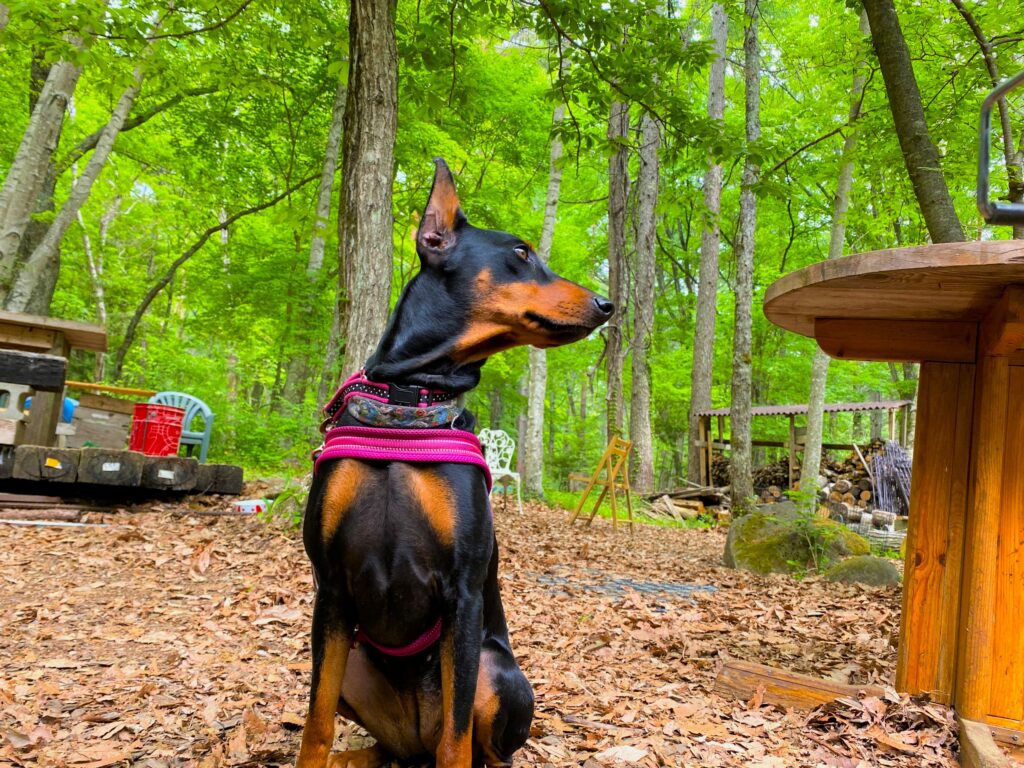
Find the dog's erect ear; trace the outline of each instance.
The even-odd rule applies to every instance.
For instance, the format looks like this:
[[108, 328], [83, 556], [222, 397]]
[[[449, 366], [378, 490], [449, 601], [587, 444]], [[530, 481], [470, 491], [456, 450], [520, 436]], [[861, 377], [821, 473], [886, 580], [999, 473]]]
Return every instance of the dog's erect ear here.
[[458, 229], [467, 221], [461, 210], [452, 174], [444, 159], [435, 158], [435, 174], [429, 198], [417, 234], [417, 251], [424, 262], [433, 267], [438, 267], [442, 265], [456, 242]]

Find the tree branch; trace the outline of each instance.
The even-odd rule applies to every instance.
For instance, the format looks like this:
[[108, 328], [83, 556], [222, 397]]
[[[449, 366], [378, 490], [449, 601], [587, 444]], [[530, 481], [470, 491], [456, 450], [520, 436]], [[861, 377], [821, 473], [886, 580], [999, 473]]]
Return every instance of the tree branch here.
[[117, 351], [113, 374], [115, 380], [121, 375], [124, 360], [134, 340], [135, 334], [143, 316], [149, 307], [162, 290], [171, 282], [178, 268], [199, 251], [212, 236], [218, 232], [226, 229], [241, 218], [254, 214], [272, 207], [310, 182], [321, 177], [318, 172], [305, 178], [274, 197], [259, 204], [239, 211], [205, 230], [193, 244], [171, 264], [165, 273], [148, 291], [133, 315], [126, 329], [124, 338]]
[[[219, 86], [208, 86], [189, 89], [127, 120], [121, 129], [120, 134], [142, 125], [163, 112], [174, 107], [186, 97], [205, 95], [220, 91]], [[102, 134], [102, 127], [84, 138], [55, 166], [58, 177], [84, 155], [95, 148]]]
[[[207, 32], [214, 31], [225, 26], [236, 18], [248, 8], [255, 0], [245, 0], [238, 8], [227, 16], [216, 22], [203, 27], [185, 32], [158, 34], [142, 38], [149, 41], [163, 39], [182, 39]], [[111, 40], [124, 40], [135, 39], [130, 36], [122, 35], [98, 35], [98, 37]]]

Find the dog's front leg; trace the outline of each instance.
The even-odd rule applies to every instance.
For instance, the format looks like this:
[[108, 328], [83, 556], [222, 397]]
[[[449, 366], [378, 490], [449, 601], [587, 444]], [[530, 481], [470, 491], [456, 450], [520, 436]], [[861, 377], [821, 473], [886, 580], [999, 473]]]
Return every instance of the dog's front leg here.
[[325, 768], [328, 764], [334, 739], [335, 715], [337, 711], [351, 643], [351, 638], [323, 590], [319, 590], [314, 604], [312, 642], [312, 656], [313, 662], [310, 704], [303, 732], [300, 750], [296, 768]]
[[472, 761], [472, 715], [480, 660], [482, 627], [482, 599], [479, 594], [461, 596], [450, 620], [446, 622], [442, 636], [440, 653], [443, 719], [441, 736], [436, 755], [436, 768], [470, 768]]

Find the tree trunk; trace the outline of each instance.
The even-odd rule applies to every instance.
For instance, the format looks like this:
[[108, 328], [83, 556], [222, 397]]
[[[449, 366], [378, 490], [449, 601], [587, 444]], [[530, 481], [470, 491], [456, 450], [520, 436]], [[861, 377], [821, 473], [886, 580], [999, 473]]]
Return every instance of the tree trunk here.
[[[316, 214], [306, 270], [309, 307], [315, 306], [314, 302], [324, 258], [326, 239], [325, 235], [330, 216], [334, 180], [337, 170], [346, 101], [347, 89], [339, 80], [335, 95], [318, 192]], [[315, 322], [314, 312], [307, 309], [301, 312], [296, 331], [298, 349], [290, 361], [286, 375], [285, 397], [291, 404], [300, 404], [304, 399], [311, 376], [310, 355]]]
[[[527, 494], [543, 497], [544, 447], [543, 443], [546, 387], [547, 379], [546, 350], [529, 347], [528, 407], [525, 433], [521, 438], [520, 454], [523, 466], [522, 482]], [[562, 173], [560, 164], [563, 148], [556, 131], [564, 116], [564, 105], [560, 105], [554, 110], [553, 119], [554, 132], [551, 140], [549, 170], [549, 180], [540, 241], [537, 250], [538, 257], [545, 262], [549, 260], [554, 234]]]
[[348, 296], [339, 295], [339, 300], [351, 299], [345, 330], [346, 352], [343, 373], [347, 376], [362, 366], [375, 349], [383, 332], [389, 311], [393, 252], [393, 221], [392, 196], [397, 110], [398, 57], [395, 34], [395, 0], [352, 0], [350, 7], [350, 60], [348, 90], [345, 112], [341, 195], [339, 209], [339, 246], [343, 271], [346, 259], [351, 265], [350, 280], [339, 288], [346, 288]]
[[649, 357], [653, 333], [655, 294], [655, 268], [656, 210], [658, 194], [658, 156], [660, 145], [660, 134], [657, 121], [646, 111], [640, 119], [641, 138], [637, 184], [636, 255], [632, 353], [632, 380], [630, 410], [630, 433], [637, 464], [633, 482], [638, 493], [651, 493], [654, 489], [654, 470], [653, 439], [651, 423], [651, 391]]
[[[842, 256], [846, 229], [846, 220], [853, 180], [854, 160], [858, 129], [856, 124], [859, 117], [866, 79], [865, 75], [866, 61], [860, 59], [856, 62], [851, 91], [851, 101], [848, 116], [849, 130], [845, 138], [842, 153], [842, 161], [833, 208], [828, 259], [835, 259]], [[830, 357], [817, 347], [812, 364], [804, 451], [800, 479], [800, 489], [803, 494], [816, 494], [822, 450], [823, 410]], [[866, 14], [862, 12], [860, 23], [860, 34], [866, 37], [870, 32]], [[810, 503], [814, 502], [814, 497], [808, 496]]]
[[89, 196], [92, 187], [106, 163], [121, 127], [127, 118], [140, 90], [143, 77], [141, 68], [136, 67], [134, 74], [134, 82], [122, 94], [81, 176], [73, 186], [68, 198], [47, 230], [43, 238], [20, 268], [4, 306], [9, 310], [47, 315], [59, 272], [59, 245], [68, 229], [77, 218], [78, 212]]
[[316, 214], [306, 274], [315, 280], [320, 271], [324, 260], [326, 228], [329, 222], [334, 179], [337, 169], [345, 110], [347, 89], [344, 83], [338, 82], [332, 112], [332, 120], [329, 130], [318, 194]]
[[[691, 372], [691, 396], [689, 418], [687, 472], [688, 480], [695, 483], [700, 481], [699, 412], [711, 407], [720, 241], [720, 207], [722, 183], [722, 166], [709, 151], [707, 169], [704, 179], [704, 191], [705, 221], [701, 237], [701, 250]], [[722, 121], [724, 114], [724, 91], [728, 18], [722, 3], [714, 3], [712, 10], [712, 31], [714, 59], [710, 67], [708, 101], [708, 115], [712, 120]]]
[[9, 21], [10, 12], [8, 7], [4, 4], [0, 3], [0, 33], [2, 33], [6, 27]]
[[623, 369], [624, 363], [623, 334], [627, 316], [627, 275], [624, 267], [626, 256], [626, 214], [629, 185], [628, 165], [629, 151], [626, 145], [629, 128], [629, 104], [612, 101], [607, 135], [610, 143], [615, 149], [609, 160], [608, 255], [609, 299], [615, 304], [615, 313], [607, 325], [607, 348], [606, 361], [607, 383], [607, 438], [610, 443], [613, 436], [621, 436], [623, 432]]
[[[744, 166], [740, 202], [739, 229], [736, 246], [737, 272], [736, 276], [731, 409], [731, 501], [734, 510], [744, 510], [754, 497], [751, 452], [752, 363], [751, 354], [753, 286], [753, 264], [756, 223], [756, 195], [754, 189], [761, 171], [748, 154]], [[745, 0], [745, 10], [748, 20], [744, 38], [746, 110], [746, 141], [748, 150], [760, 139], [760, 102], [759, 91], [760, 69], [758, 37], [758, 0]]]
[[52, 66], [34, 109], [18, 150], [7, 174], [0, 195], [0, 301], [6, 303], [14, 276], [19, 245], [46, 181], [61, 134], [66, 109], [82, 72], [82, 67], [62, 60]]
[[892, 0], [864, 0], [863, 4], [869, 19], [873, 45], [880, 65], [897, 134], [904, 158], [904, 162], [931, 238], [935, 243], [964, 241], [964, 235], [947, 187], [938, 150], [930, 136], [919, 91], [908, 50]]

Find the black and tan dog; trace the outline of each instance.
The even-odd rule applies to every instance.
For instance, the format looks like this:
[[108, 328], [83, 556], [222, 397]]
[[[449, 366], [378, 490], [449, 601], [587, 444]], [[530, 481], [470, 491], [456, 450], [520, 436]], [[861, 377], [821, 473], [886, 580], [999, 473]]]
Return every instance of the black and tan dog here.
[[[304, 522], [304, 541], [318, 584], [313, 614], [311, 699], [298, 761], [299, 768], [369, 768], [391, 761], [434, 760], [440, 768], [507, 765], [528, 737], [533, 711], [533, 692], [512, 653], [497, 580], [498, 553], [484, 472], [469, 464], [340, 459], [323, 462], [315, 475]], [[479, 381], [481, 367], [490, 355], [517, 345], [556, 346], [581, 339], [610, 318], [614, 305], [592, 292], [551, 272], [521, 237], [471, 226], [461, 212], [451, 172], [437, 159], [434, 182], [416, 239], [422, 268], [405, 289], [365, 374], [367, 380], [388, 384], [395, 393], [442, 390], [453, 395], [472, 389]], [[378, 742], [370, 749], [331, 754], [336, 711], [363, 726]], [[434, 627], [436, 642], [417, 645]], [[405, 648], [401, 655], [388, 654], [387, 648]], [[454, 427], [466, 426], [465, 416]]]

